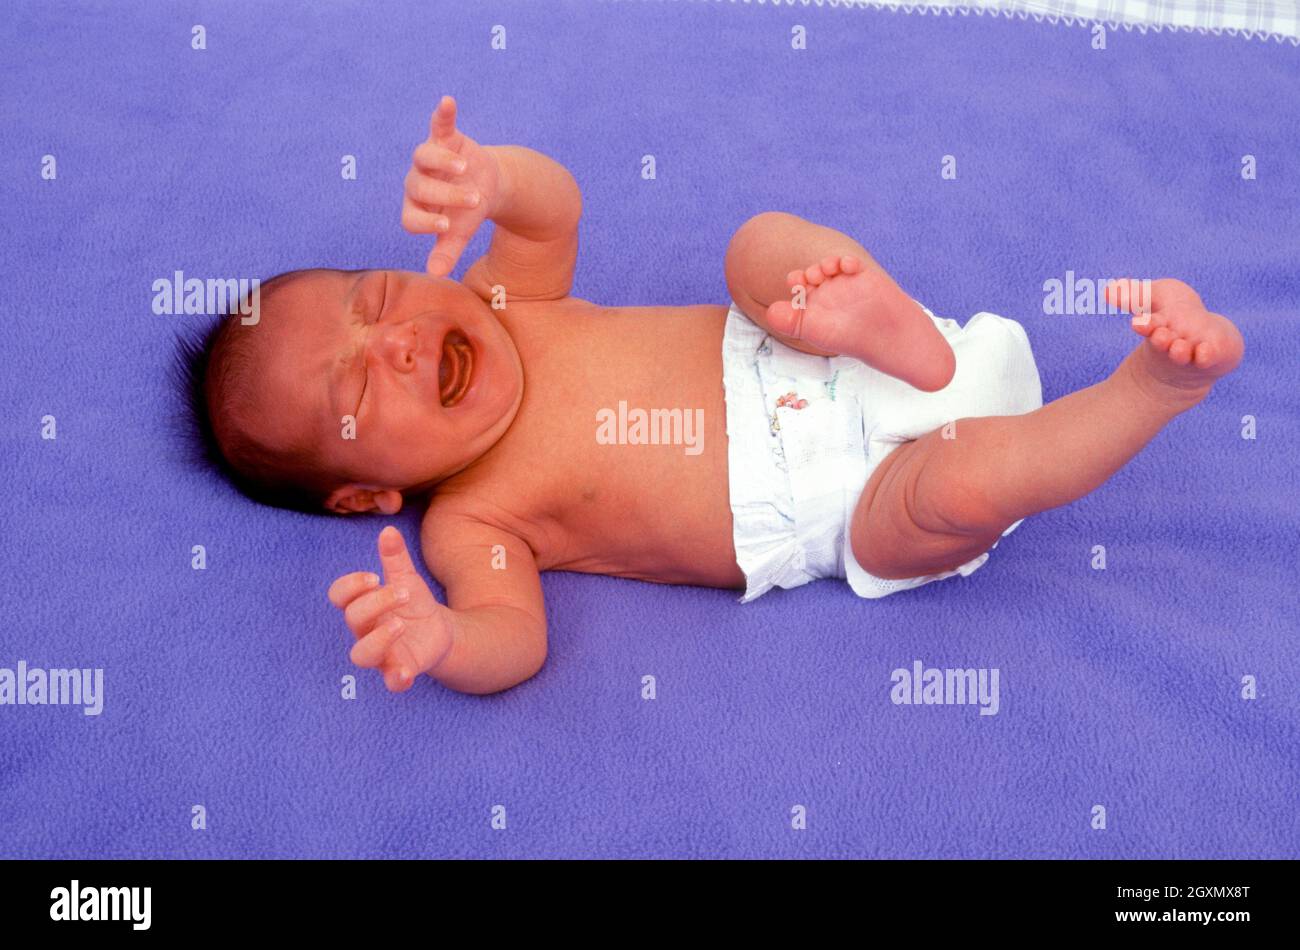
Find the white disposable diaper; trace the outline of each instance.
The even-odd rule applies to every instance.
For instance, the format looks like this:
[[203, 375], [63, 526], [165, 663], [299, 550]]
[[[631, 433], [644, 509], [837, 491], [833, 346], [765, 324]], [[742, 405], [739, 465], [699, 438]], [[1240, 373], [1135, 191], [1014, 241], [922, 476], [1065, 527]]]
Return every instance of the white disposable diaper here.
[[961, 418], [1026, 413], [1042, 406], [1040, 380], [1027, 337], [1019, 323], [990, 313], [978, 313], [963, 326], [925, 310], [955, 351], [955, 377], [943, 390], [928, 394], [849, 357], [818, 357], [789, 348], [749, 320], [733, 301], [727, 317], [723, 346], [730, 498], [737, 561], [748, 582], [742, 602], [750, 601], [774, 587], [793, 588], [822, 577], [846, 578], [855, 593], [871, 599], [955, 575], [968, 575], [988, 560], [987, 552], [951, 571], [901, 580], [880, 579], [863, 571], [851, 551], [848, 526], [862, 491], [875, 468], [895, 448]]

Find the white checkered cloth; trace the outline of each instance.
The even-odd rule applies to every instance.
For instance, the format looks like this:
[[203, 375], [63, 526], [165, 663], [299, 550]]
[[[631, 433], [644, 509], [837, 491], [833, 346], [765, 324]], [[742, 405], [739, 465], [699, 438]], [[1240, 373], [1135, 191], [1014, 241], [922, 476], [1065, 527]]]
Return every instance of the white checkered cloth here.
[[779, 6], [814, 3], [819, 6], [870, 6], [918, 13], [977, 14], [1002, 15], [1070, 24], [1101, 22], [1116, 28], [1147, 30], [1193, 30], [1204, 33], [1226, 34], [1258, 39], [1288, 40], [1294, 45], [1300, 45], [1300, 0], [742, 0]]

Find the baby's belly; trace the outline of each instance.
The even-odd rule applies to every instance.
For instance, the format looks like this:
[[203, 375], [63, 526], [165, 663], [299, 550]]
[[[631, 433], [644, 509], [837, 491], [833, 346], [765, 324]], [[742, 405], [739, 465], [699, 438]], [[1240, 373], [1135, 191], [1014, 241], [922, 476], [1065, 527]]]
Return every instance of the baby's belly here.
[[[611, 465], [593, 466], [593, 476], [574, 486], [574, 497], [560, 522], [558, 543], [553, 545], [553, 563], [540, 565], [545, 569], [568, 570], [623, 576], [652, 581], [723, 587], [744, 587], [744, 577], [736, 563], [729, 498], [724, 430], [719, 436], [718, 452], [711, 448], [697, 457], [682, 456], [673, 460], [632, 453], [633, 445], [618, 446], [627, 457]], [[655, 452], [661, 447], [645, 446]]]
[[728, 482], [725, 398], [722, 383], [721, 340], [726, 307], [576, 310], [561, 324], [528, 323], [524, 362], [531, 374], [521, 415], [530, 437], [514, 470], [530, 470], [545, 483], [539, 502], [548, 515], [538, 562], [542, 568], [596, 572], [655, 581], [729, 587], [745, 583], [735, 559]]
[[725, 505], [717, 511], [704, 512], [698, 518], [681, 511], [669, 521], [651, 511], [629, 511], [621, 508], [614, 518], [593, 513], [588, 524], [572, 524], [567, 533], [573, 556], [542, 567], [543, 571], [576, 571], [671, 584], [690, 584], [714, 587], [745, 587], [745, 577], [736, 563], [736, 549], [732, 542], [731, 512]]

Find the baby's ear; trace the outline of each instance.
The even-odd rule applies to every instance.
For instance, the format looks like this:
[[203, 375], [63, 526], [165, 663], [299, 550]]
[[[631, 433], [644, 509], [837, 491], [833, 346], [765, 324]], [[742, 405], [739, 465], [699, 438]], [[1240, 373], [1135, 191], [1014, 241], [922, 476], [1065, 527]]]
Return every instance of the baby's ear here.
[[386, 515], [398, 514], [402, 506], [402, 494], [397, 491], [352, 484], [335, 490], [325, 499], [324, 506], [327, 510], [337, 514], [381, 512]]

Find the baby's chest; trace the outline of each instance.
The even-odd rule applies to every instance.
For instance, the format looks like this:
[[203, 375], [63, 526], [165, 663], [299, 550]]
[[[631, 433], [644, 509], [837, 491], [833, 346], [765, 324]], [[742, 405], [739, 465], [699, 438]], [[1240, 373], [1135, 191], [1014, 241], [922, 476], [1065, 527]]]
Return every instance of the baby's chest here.
[[611, 569], [636, 563], [641, 553], [684, 550], [702, 535], [728, 537], [730, 529], [726, 456], [725, 427], [714, 427], [707, 412], [656, 415], [628, 403], [621, 407], [616, 403], [605, 411], [594, 409], [578, 428], [568, 414], [538, 429], [538, 438], [518, 441], [494, 461], [491, 482], [482, 484], [479, 495], [492, 510], [510, 511], [543, 567], [574, 566], [581, 570]]

